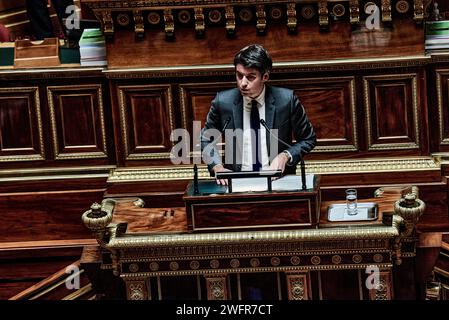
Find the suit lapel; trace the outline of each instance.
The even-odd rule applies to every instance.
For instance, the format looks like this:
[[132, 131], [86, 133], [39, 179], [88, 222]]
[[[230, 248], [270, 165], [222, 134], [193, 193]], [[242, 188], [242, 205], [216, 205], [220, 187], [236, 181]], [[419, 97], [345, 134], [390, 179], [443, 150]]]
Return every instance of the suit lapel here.
[[243, 129], [243, 99], [242, 95], [239, 94], [235, 100], [234, 103], [233, 113], [234, 129]]
[[[243, 132], [243, 98], [241, 94], [239, 93], [234, 102], [233, 114], [234, 130], [236, 130], [241, 129], [238, 131]], [[239, 138], [237, 140], [233, 147], [233, 151], [236, 158], [237, 163], [240, 164], [242, 163], [242, 158], [243, 146]], [[241, 170], [241, 165], [236, 165], [235, 168], [236, 172]]]
[[[272, 90], [270, 86], [266, 86], [265, 101], [265, 121], [267, 125], [270, 130], [273, 129], [276, 108], [275, 107], [275, 100], [272, 94]], [[267, 149], [269, 155], [270, 153], [270, 135], [267, 131], [266, 136]], [[264, 130], [264, 127], [260, 129]]]

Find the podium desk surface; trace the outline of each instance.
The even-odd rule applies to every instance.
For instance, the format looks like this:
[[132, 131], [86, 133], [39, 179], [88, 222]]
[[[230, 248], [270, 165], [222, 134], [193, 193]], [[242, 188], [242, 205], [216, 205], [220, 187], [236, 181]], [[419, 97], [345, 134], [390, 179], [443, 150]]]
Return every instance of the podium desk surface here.
[[[125, 234], [128, 236], [142, 236], [180, 234], [188, 234], [187, 216], [185, 207], [166, 207], [152, 208], [138, 207], [133, 203], [138, 198], [122, 198], [120, 199], [115, 199], [115, 205], [113, 211], [113, 218], [112, 223], [119, 224], [124, 222], [127, 226]], [[372, 202], [378, 204], [378, 216], [376, 220], [370, 221], [355, 221], [333, 222], [327, 220], [327, 208], [334, 204], [345, 203], [345, 201], [325, 201], [321, 203], [319, 224], [317, 229], [303, 230], [311, 232], [320, 229], [356, 227], [356, 226], [375, 227], [382, 227], [382, 216], [383, 212], [389, 212], [393, 211], [394, 203], [400, 198], [400, 194], [387, 194], [381, 197], [363, 199], [359, 199], [359, 203], [368, 202]]]

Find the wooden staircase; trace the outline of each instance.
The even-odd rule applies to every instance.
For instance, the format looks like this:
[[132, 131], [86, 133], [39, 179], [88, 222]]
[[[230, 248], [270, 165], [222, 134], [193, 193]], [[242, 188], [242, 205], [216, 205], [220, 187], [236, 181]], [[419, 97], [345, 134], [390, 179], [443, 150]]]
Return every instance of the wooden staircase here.
[[80, 259], [36, 284], [8, 299], [11, 300], [95, 300], [96, 296], [89, 280], [85, 272], [80, 263]]

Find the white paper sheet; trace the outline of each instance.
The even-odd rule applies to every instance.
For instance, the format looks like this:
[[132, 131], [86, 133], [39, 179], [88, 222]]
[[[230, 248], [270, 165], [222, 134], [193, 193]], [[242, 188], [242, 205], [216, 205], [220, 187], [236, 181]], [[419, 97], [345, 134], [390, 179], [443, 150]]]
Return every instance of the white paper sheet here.
[[[261, 177], [263, 178], [242, 178], [232, 179], [232, 192], [251, 192], [268, 191], [267, 178]], [[302, 180], [300, 176], [292, 175], [288, 175], [283, 177], [272, 182], [272, 191], [293, 191], [302, 189]], [[314, 175], [312, 174], [306, 174], [306, 180], [307, 188], [312, 190], [313, 186]]]

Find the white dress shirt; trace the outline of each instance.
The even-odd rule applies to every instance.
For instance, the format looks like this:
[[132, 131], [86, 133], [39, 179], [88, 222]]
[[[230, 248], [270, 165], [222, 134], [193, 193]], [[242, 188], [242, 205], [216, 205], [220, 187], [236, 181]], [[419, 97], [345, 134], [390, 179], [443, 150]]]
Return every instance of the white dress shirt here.
[[[252, 150], [251, 131], [250, 117], [252, 105], [252, 99], [249, 97], [243, 96], [243, 144], [242, 167], [242, 171], [252, 171], [253, 166], [253, 162], [251, 150]], [[260, 127], [261, 159], [262, 170], [268, 170], [270, 165], [267, 148], [266, 139], [266, 130], [261, 124]], [[265, 85], [260, 95], [254, 99], [258, 102], [259, 118], [265, 120]]]

